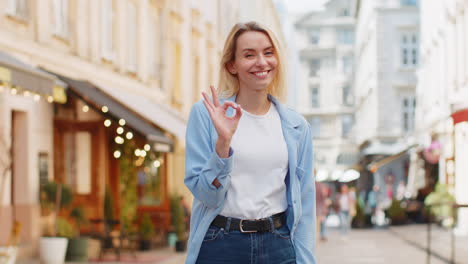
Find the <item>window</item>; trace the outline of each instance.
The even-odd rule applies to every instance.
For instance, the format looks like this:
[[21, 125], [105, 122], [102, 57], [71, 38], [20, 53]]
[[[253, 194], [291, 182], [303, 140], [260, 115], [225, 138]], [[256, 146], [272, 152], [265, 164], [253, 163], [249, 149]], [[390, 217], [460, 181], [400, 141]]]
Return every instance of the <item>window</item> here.
[[158, 39], [158, 25], [157, 20], [153, 15], [150, 20], [150, 23], [149, 28], [150, 26], [149, 35], [149, 60], [150, 62], [149, 73], [152, 78], [156, 78], [159, 77], [159, 69], [158, 50], [158, 46], [159, 48], [157, 37]]
[[310, 43], [315, 45], [319, 44], [320, 40], [320, 29], [312, 29], [309, 34]]
[[352, 67], [353, 59], [351, 56], [344, 56], [342, 59], [342, 72], [346, 74], [350, 73], [352, 71]]
[[320, 136], [320, 129], [321, 121], [319, 117], [312, 117], [308, 119], [311, 126], [311, 133], [313, 138], [321, 137]]
[[338, 35], [338, 43], [341, 44], [353, 44], [354, 40], [354, 34], [352, 30], [350, 29], [339, 29], [337, 33]]
[[320, 90], [318, 86], [315, 85], [310, 88], [310, 89], [311, 107], [316, 108], [320, 107]]
[[7, 14], [17, 17], [21, 19], [27, 20], [29, 15], [28, 4], [28, 0], [8, 0], [7, 10]]
[[408, 97], [403, 99], [402, 106], [403, 131], [406, 132], [411, 132], [414, 130], [415, 114], [416, 101], [414, 97]]
[[343, 138], [347, 138], [349, 135], [351, 131], [354, 124], [354, 119], [353, 115], [349, 114], [346, 114], [341, 116], [342, 126], [342, 136]]
[[92, 147], [91, 143], [92, 141], [90, 132], [66, 132], [64, 135], [64, 165], [65, 170], [64, 177], [64, 183], [68, 184], [76, 192], [80, 194], [91, 194], [91, 181], [92, 155], [91, 153]]
[[114, 9], [112, 0], [101, 0], [101, 31], [102, 29], [101, 35], [102, 39], [101, 40], [101, 49], [102, 57], [110, 61], [114, 60], [114, 36], [113, 32], [114, 16]]
[[407, 32], [401, 34], [401, 44], [400, 42], [401, 50], [401, 63], [403, 67], [413, 67], [418, 65], [418, 37], [416, 32]]
[[127, 19], [128, 17], [127, 26], [127, 69], [129, 72], [136, 73], [137, 69], [137, 36], [138, 38], [137, 31], [138, 30], [137, 23], [137, 10], [134, 2], [128, 2]]
[[142, 206], [160, 206], [164, 199], [164, 185], [165, 181], [163, 176], [164, 174], [164, 157], [161, 152], [156, 152], [156, 161], [144, 165], [137, 173], [137, 177], [138, 181], [137, 190], [138, 204]]
[[54, 14], [54, 34], [61, 37], [67, 38], [68, 36], [69, 31], [68, 14], [68, 0], [54, 0], [53, 4]]
[[317, 76], [321, 66], [321, 62], [320, 59], [311, 59], [309, 63], [309, 67], [310, 69], [309, 73], [310, 77], [314, 77]]
[[406, 6], [416, 6], [418, 3], [418, 1], [416, 0], [401, 0], [401, 5]]
[[344, 85], [342, 88], [342, 104], [345, 106], [352, 106], [354, 103], [354, 98], [352, 94], [351, 87], [350, 85]]

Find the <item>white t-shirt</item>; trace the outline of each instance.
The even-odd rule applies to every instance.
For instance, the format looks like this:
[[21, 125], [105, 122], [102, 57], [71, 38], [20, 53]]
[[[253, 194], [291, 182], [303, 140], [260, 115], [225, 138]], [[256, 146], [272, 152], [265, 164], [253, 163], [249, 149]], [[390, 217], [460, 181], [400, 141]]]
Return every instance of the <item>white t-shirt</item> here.
[[244, 110], [236, 131], [232, 138], [231, 145], [234, 152], [233, 157], [233, 165], [231, 175], [231, 184], [228, 190], [224, 208], [220, 214], [224, 216], [245, 219], [257, 219], [267, 217], [277, 213], [284, 212], [287, 208], [287, 203], [285, 179], [288, 167], [288, 157], [287, 146], [283, 136], [280, 117], [275, 107], [272, 103], [268, 112], [264, 115], [254, 115]]

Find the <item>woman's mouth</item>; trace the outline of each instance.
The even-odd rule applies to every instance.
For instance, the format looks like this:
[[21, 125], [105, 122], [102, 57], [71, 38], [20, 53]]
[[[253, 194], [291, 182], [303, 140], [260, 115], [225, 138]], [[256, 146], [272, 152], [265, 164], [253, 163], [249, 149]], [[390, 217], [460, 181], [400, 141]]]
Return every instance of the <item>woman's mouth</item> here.
[[257, 78], [264, 79], [268, 76], [268, 73], [272, 70], [267, 70], [265, 71], [261, 71], [253, 72], [251, 73], [257, 77]]

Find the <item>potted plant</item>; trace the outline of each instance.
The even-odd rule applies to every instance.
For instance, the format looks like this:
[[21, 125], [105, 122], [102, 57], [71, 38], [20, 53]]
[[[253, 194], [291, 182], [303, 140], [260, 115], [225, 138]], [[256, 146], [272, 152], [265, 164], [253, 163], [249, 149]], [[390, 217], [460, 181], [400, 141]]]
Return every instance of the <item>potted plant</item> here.
[[88, 223], [83, 207], [79, 206], [72, 209], [70, 213], [70, 216], [73, 220], [77, 231], [74, 236], [69, 239], [69, 241], [66, 256], [66, 261], [79, 261], [84, 262], [88, 261], [88, 237], [81, 237], [80, 231], [82, 226]]
[[142, 221], [140, 225], [140, 250], [144, 250], [142, 251], [149, 250], [151, 247], [151, 239], [154, 235], [154, 225], [148, 213], [144, 213]]
[[42, 236], [39, 242], [40, 263], [55, 264], [60, 264], [64, 263], [66, 251], [68, 243], [68, 237], [72, 235], [73, 230], [70, 226], [69, 222], [62, 218], [58, 218], [58, 214], [62, 207], [70, 205], [73, 199], [71, 189], [67, 186], [63, 184], [57, 184], [56, 182], [50, 181], [41, 187], [41, 199], [40, 199], [42, 215], [41, 219], [42, 229]]
[[170, 200], [171, 210], [171, 222], [175, 233], [177, 237], [177, 242], [176, 240], [175, 248], [177, 252], [182, 252], [186, 250], [186, 243], [187, 238], [186, 234], [185, 217], [184, 209], [182, 204], [182, 200], [181, 196], [173, 195]]
[[435, 191], [431, 192], [425, 199], [424, 203], [427, 208], [431, 214], [435, 216], [435, 220], [445, 227], [449, 227], [455, 223], [455, 214], [454, 209], [455, 199], [452, 194], [449, 193], [446, 185], [438, 183], [436, 186]]

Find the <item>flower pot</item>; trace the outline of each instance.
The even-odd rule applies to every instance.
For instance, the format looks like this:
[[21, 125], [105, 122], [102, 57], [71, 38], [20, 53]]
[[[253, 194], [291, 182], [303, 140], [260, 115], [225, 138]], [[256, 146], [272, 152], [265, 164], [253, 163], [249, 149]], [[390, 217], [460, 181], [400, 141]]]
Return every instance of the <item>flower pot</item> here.
[[65, 259], [66, 250], [67, 250], [68, 239], [61, 237], [41, 237], [39, 242], [39, 246], [40, 262], [43, 264], [63, 264]]
[[68, 245], [66, 256], [66, 260], [68, 261], [83, 262], [87, 262], [88, 260], [88, 238], [81, 237], [78, 238], [74, 238], [69, 240]]

